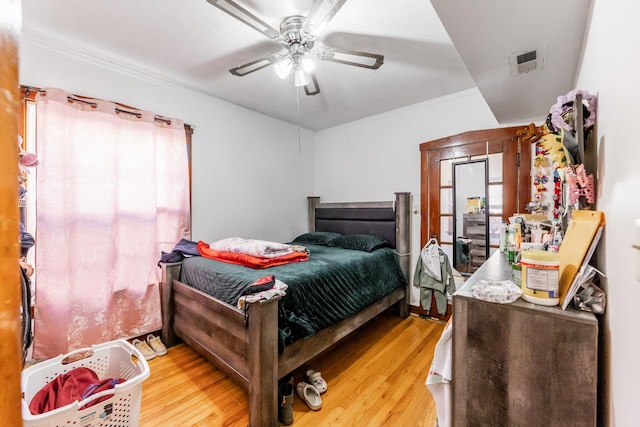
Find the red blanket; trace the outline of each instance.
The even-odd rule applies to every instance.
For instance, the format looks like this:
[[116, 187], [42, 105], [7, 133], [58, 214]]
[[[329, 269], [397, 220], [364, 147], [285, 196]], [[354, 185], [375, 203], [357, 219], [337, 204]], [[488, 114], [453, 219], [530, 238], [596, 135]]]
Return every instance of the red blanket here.
[[224, 262], [241, 265], [248, 267], [259, 269], [280, 265], [308, 260], [308, 254], [301, 252], [293, 252], [289, 254], [272, 258], [262, 258], [240, 253], [236, 253], [223, 251], [212, 250], [207, 243], [200, 241], [197, 244], [198, 252], [204, 257]]

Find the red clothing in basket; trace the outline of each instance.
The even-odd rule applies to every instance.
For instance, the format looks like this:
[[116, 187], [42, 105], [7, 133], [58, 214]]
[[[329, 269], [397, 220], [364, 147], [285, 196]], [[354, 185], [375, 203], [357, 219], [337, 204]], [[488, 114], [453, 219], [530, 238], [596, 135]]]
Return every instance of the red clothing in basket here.
[[[115, 385], [126, 381], [122, 378], [115, 379], [111, 378], [100, 380], [96, 373], [91, 369], [84, 367], [79, 367], [60, 375], [48, 383], [36, 393], [29, 404], [29, 408], [32, 415], [37, 415], [63, 407], [76, 401], [80, 401], [102, 391], [114, 388]], [[89, 403], [86, 407], [91, 406], [103, 400], [109, 399], [112, 395], [108, 395]]]

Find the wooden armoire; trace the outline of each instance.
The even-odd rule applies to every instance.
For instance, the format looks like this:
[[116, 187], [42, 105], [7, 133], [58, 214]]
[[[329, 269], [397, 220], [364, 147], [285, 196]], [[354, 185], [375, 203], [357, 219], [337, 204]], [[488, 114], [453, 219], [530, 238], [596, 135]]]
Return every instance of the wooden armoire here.
[[[426, 142], [420, 144], [421, 162], [421, 188], [420, 199], [421, 221], [421, 248], [432, 237], [437, 238], [441, 247], [452, 246], [454, 241], [445, 237], [443, 231], [447, 229], [447, 222], [451, 221], [453, 214], [441, 200], [442, 196], [453, 190], [453, 185], [444, 178], [452, 176], [448, 171], [454, 163], [476, 159], [486, 158], [494, 165], [492, 169], [496, 171], [494, 179], [490, 178], [488, 184], [490, 193], [501, 194], [499, 208], [489, 209], [489, 229], [493, 229], [515, 212], [524, 212], [531, 195], [531, 182], [530, 173], [533, 147], [520, 139], [519, 132], [523, 126], [471, 131]], [[428, 311], [421, 307], [414, 307], [413, 311], [420, 315], [425, 315], [442, 320], [448, 320], [451, 314], [450, 306], [445, 314], [438, 313], [433, 302], [431, 307]], [[493, 250], [499, 246], [499, 242], [488, 242]]]

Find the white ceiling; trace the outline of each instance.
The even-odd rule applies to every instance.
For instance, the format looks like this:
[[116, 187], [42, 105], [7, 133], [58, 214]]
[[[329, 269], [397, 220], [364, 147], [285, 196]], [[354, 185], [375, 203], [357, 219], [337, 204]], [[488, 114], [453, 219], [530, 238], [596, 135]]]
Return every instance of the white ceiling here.
[[[135, 71], [208, 94], [288, 122], [316, 131], [478, 86], [500, 123], [511, 123], [545, 116], [556, 97], [572, 89], [583, 42], [584, 31], [591, 0], [455, 0], [348, 0], [316, 41], [316, 45], [384, 54], [384, 63], [377, 71], [318, 60], [315, 71], [321, 94], [307, 97], [301, 87], [298, 95], [292, 77], [280, 81], [271, 66], [240, 78], [229, 74], [229, 69], [261, 57], [283, 51], [281, 46], [203, 0], [23, 0], [23, 34], [64, 49], [103, 59]], [[306, 15], [314, 0], [235, 0], [276, 29], [284, 17], [296, 14]], [[545, 51], [544, 69], [512, 77], [508, 54], [542, 47]], [[558, 20], [544, 19], [555, 15]]]

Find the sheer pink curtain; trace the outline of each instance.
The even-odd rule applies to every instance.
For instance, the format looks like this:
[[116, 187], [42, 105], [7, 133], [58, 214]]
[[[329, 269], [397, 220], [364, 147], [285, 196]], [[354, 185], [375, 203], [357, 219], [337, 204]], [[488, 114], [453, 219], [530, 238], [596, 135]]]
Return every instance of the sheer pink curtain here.
[[137, 115], [116, 112], [116, 105], [108, 101], [82, 99], [91, 103], [75, 101], [65, 92], [57, 89], [47, 89], [36, 97], [38, 166], [36, 204], [36, 256], [37, 278], [35, 304], [34, 358], [49, 358], [68, 351], [122, 337], [141, 335], [162, 327], [158, 286], [160, 272], [157, 265], [162, 251], [169, 251], [189, 230], [189, 197], [188, 164], [184, 123], [173, 118], [170, 124], [155, 121], [153, 112], [136, 111]]

